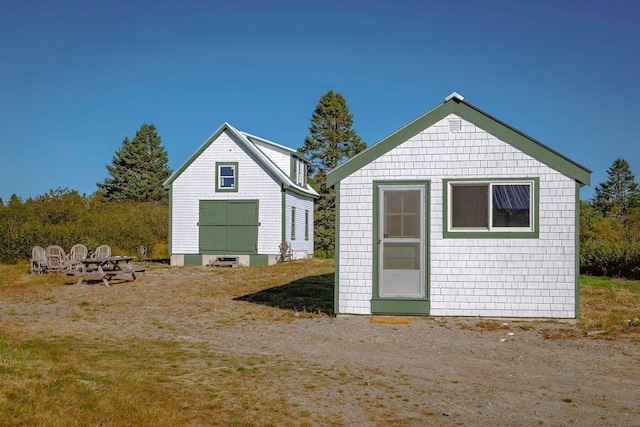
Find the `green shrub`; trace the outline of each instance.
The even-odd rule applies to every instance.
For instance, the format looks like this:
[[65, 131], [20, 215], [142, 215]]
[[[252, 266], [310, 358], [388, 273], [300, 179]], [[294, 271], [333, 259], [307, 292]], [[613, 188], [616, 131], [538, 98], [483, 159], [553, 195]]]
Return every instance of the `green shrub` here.
[[153, 202], [101, 202], [98, 196], [85, 197], [78, 195], [76, 191], [62, 190], [52, 190], [49, 194], [23, 202], [15, 197], [6, 205], [0, 204], [0, 241], [4, 242], [0, 247], [0, 262], [10, 264], [30, 259], [33, 246], [59, 245], [67, 251], [75, 244], [80, 243], [85, 244], [91, 252], [98, 246], [105, 244], [111, 246], [114, 255], [136, 255], [138, 246], [143, 245], [154, 252], [154, 257], [166, 257], [168, 233], [168, 204]]
[[631, 279], [640, 279], [640, 243], [620, 242], [608, 242], [588, 241], [581, 244], [580, 257], [580, 264], [581, 272], [585, 274], [606, 276], [613, 277], [623, 277]]
[[327, 250], [318, 249], [314, 251], [314, 257], [321, 259], [334, 259], [335, 257], [335, 253], [336, 252]]

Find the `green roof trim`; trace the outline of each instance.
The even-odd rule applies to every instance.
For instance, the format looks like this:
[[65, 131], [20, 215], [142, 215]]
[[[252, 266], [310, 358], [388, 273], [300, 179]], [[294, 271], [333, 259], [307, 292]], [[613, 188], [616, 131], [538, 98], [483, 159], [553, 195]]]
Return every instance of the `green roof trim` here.
[[345, 178], [406, 141], [444, 118], [453, 112], [453, 104], [445, 102], [414, 120], [376, 143], [333, 170], [327, 175], [327, 185], [331, 186]]
[[458, 97], [449, 97], [448, 99], [431, 110], [374, 144], [367, 149], [330, 172], [327, 176], [327, 185], [331, 186], [335, 184], [441, 120], [453, 113], [472, 123], [550, 167], [584, 185], [590, 185], [590, 170], [548, 147], [540, 142], [465, 101]]
[[275, 146], [297, 155], [304, 159], [304, 157], [300, 155], [294, 150], [255, 136], [247, 134], [232, 127], [229, 123], [225, 122], [186, 160], [162, 185], [166, 188], [171, 188], [172, 184], [192, 163], [197, 158], [224, 132], [227, 131], [237, 139], [237, 143], [248, 151], [254, 158], [257, 163], [262, 166], [268, 171], [288, 190], [306, 197], [310, 197], [315, 199], [319, 198], [319, 194], [311, 187], [302, 187], [295, 184], [288, 174], [283, 171], [265, 154], [259, 149], [253, 140], [259, 140], [263, 143]]
[[226, 123], [225, 123], [205, 141], [205, 143], [200, 146], [197, 151], [192, 154], [181, 166], [178, 170], [177, 170], [167, 179], [163, 185], [166, 188], [170, 188], [170, 186], [176, 178], [182, 174], [191, 164], [194, 160], [200, 156], [209, 146], [215, 140], [228, 128]]

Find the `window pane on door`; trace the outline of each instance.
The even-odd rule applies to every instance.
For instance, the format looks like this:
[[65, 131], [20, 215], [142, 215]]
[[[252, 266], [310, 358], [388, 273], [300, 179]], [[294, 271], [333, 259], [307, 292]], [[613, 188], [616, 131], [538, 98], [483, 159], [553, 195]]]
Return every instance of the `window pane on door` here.
[[394, 191], [388, 190], [384, 192], [385, 224], [384, 237], [405, 237], [420, 238], [421, 229], [420, 228], [420, 191], [411, 190], [405, 191]]
[[388, 214], [396, 214], [401, 213], [402, 205], [402, 193], [404, 192], [398, 191], [393, 191], [389, 190], [384, 192], [385, 212]]
[[393, 270], [416, 270], [420, 269], [420, 245], [418, 242], [414, 243], [389, 243], [385, 242], [383, 250], [383, 268]]

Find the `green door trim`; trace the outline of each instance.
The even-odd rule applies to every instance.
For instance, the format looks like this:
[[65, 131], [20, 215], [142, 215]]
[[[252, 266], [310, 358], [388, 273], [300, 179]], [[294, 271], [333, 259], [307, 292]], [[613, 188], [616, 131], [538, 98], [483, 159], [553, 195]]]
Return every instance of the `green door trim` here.
[[173, 215], [173, 185], [170, 184], [168, 193], [169, 199], [168, 225], [168, 254], [170, 258], [173, 253], [173, 227], [172, 223]]
[[581, 185], [576, 182], [575, 189], [575, 218], [574, 241], [575, 247], [574, 251], [575, 273], [574, 294], [575, 314], [575, 319], [579, 318], [580, 314], [580, 217], [581, 213], [580, 198], [580, 191]]
[[[371, 313], [376, 314], [413, 314], [430, 315], [430, 309], [430, 239], [430, 180], [400, 180], [396, 181], [373, 181], [373, 228], [372, 255], [373, 259]], [[424, 190], [423, 218], [424, 222], [424, 261], [424, 298], [379, 298], [379, 256], [380, 252], [379, 245], [380, 208], [379, 191], [379, 186], [422, 186]]]
[[339, 297], [340, 283], [339, 279], [340, 267], [340, 211], [341, 207], [340, 198], [340, 184], [339, 182], [334, 185], [335, 191], [335, 233], [334, 256], [334, 314], [340, 314], [339, 307]]

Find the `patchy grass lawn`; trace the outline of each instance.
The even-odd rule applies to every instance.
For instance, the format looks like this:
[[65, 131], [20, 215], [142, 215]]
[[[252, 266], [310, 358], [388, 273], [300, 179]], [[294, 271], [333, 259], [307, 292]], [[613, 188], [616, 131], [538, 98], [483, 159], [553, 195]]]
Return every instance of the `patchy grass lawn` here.
[[[299, 368], [278, 357], [244, 357], [221, 349], [217, 352], [197, 343], [192, 345], [155, 339], [122, 339], [102, 336], [91, 339], [70, 334], [58, 326], [32, 326], [27, 322], [11, 322], [19, 316], [8, 305], [0, 308], [0, 405], [1, 425], [98, 425], [111, 426], [134, 425], [205, 425], [243, 427], [260, 426], [310, 426], [308, 414], [276, 396], [273, 386]], [[333, 262], [329, 260], [312, 260], [272, 266], [213, 269], [209, 267], [171, 268], [165, 265], [146, 263], [146, 268], [159, 274], [155, 279], [158, 286], [166, 286], [165, 299], [180, 302], [202, 312], [213, 311], [220, 327], [238, 322], [292, 320], [299, 317], [329, 316], [333, 314]], [[57, 274], [30, 275], [26, 264], [0, 266], [0, 300], [22, 304], [36, 301], [51, 305], [68, 303], [65, 288], [76, 280]], [[92, 318], [93, 313], [110, 309], [110, 304], [84, 299], [70, 304], [69, 322]], [[168, 320], [159, 315], [145, 321], [159, 328], [173, 328]], [[135, 281], [112, 286], [112, 290], [138, 287]]]
[[617, 278], [585, 276], [580, 277], [580, 324], [585, 333], [596, 335], [601, 335], [612, 338], [622, 335], [640, 335], [640, 286], [640, 281], [629, 280]]
[[[56, 325], [33, 325], [28, 322], [14, 322], [11, 304], [40, 300], [48, 304], [61, 304], [66, 294], [64, 286], [69, 285], [69, 279], [59, 275], [30, 275], [26, 264], [12, 266], [0, 265], [0, 298], [7, 303], [0, 310], [0, 413], [4, 423], [11, 425], [99, 425], [110, 426], [133, 425], [205, 425], [242, 427], [331, 425], [333, 421], [290, 404], [290, 400], [278, 399], [282, 380], [307, 375], [301, 367], [276, 355], [244, 357], [221, 348], [213, 350], [199, 343], [187, 344], [163, 340], [97, 335], [93, 337], [77, 336]], [[213, 310], [221, 320], [212, 328], [243, 321], [293, 321], [296, 317], [333, 316], [333, 261], [311, 260], [266, 267], [219, 269], [202, 281], [200, 272], [214, 271], [206, 267], [172, 268], [161, 265], [148, 264], [149, 271], [159, 271], [158, 286], [166, 286], [166, 298], [174, 303], [190, 305], [201, 311]], [[640, 335], [640, 326], [633, 321], [640, 316], [640, 282], [583, 276], [581, 280], [580, 328], [548, 337], [630, 337], [636, 341]], [[344, 374], [333, 376], [317, 371], [300, 384], [316, 384], [319, 375], [324, 385], [341, 391], [347, 377], [364, 384], [362, 380], [345, 368]], [[109, 304], [79, 299], [72, 304], [70, 321], [91, 316]], [[502, 322], [480, 321], [481, 330], [498, 330], [506, 328]], [[159, 316], [147, 320], [160, 328], [172, 328], [170, 321]], [[136, 282], [125, 283], [120, 289], [136, 288]], [[180, 278], [181, 286], [170, 285], [176, 276]]]

